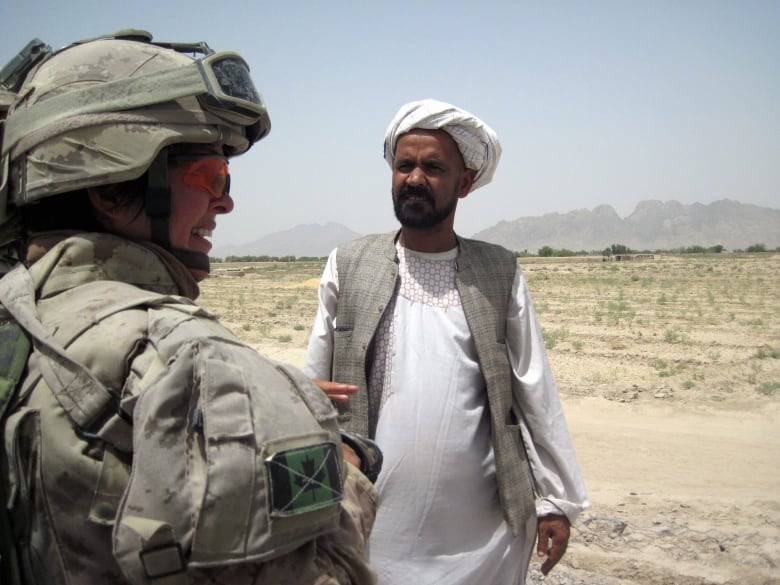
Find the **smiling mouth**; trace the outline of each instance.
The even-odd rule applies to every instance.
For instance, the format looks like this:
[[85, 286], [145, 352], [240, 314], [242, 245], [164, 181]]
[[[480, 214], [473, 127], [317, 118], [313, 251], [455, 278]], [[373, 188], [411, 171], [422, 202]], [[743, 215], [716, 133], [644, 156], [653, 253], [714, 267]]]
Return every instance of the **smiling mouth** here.
[[213, 234], [213, 230], [208, 229], [204, 228], [194, 228], [191, 233], [194, 235], [205, 238], [211, 238]]

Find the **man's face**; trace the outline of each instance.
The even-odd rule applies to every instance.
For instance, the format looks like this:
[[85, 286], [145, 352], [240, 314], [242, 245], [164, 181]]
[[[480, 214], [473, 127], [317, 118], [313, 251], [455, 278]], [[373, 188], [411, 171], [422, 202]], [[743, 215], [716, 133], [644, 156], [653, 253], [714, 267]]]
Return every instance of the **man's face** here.
[[462, 157], [455, 142], [449, 134], [441, 130], [425, 130], [415, 129], [401, 136], [396, 144], [395, 163], [392, 172], [392, 192], [395, 214], [402, 226], [421, 229], [437, 226], [445, 221], [453, 222], [458, 199], [467, 195], [473, 182], [475, 171], [466, 169]]

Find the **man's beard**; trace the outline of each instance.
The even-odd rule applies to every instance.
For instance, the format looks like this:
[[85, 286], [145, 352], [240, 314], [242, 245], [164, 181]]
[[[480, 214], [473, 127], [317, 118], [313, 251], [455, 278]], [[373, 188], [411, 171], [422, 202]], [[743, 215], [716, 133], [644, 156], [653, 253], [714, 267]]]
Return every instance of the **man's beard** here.
[[[393, 202], [395, 215], [402, 226], [411, 228], [424, 229], [433, 227], [438, 225], [448, 217], [456, 207], [457, 201], [456, 196], [443, 208], [437, 209], [435, 200], [427, 187], [413, 187], [405, 185], [400, 190], [397, 196], [393, 198]], [[420, 197], [420, 201], [409, 202], [408, 200], [411, 196]]]

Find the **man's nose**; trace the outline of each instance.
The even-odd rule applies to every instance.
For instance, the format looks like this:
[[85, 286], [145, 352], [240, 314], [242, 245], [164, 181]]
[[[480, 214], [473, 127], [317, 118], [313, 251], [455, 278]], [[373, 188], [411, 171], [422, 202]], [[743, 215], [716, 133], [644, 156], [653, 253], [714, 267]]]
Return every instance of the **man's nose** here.
[[406, 180], [407, 184], [414, 185], [420, 185], [426, 183], [425, 175], [420, 167], [414, 167], [409, 173]]

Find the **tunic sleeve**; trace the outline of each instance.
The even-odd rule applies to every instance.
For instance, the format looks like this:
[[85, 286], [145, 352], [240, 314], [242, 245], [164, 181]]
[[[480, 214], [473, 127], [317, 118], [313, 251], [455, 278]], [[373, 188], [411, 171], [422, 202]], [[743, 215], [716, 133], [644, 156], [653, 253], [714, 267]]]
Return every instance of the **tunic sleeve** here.
[[589, 505], [587, 494], [570, 436], [554, 378], [545, 349], [540, 328], [523, 272], [518, 269], [513, 285], [513, 294], [509, 304], [507, 319], [507, 349], [513, 372], [513, 406], [520, 424], [535, 484], [537, 499], [537, 515], [541, 516], [552, 513], [565, 514], [571, 522]]
[[303, 370], [306, 375], [313, 379], [330, 380], [332, 368], [334, 329], [335, 331], [339, 291], [338, 287], [337, 250], [334, 249], [330, 254], [323, 272], [318, 289], [318, 308], [313, 325], [305, 358]]

